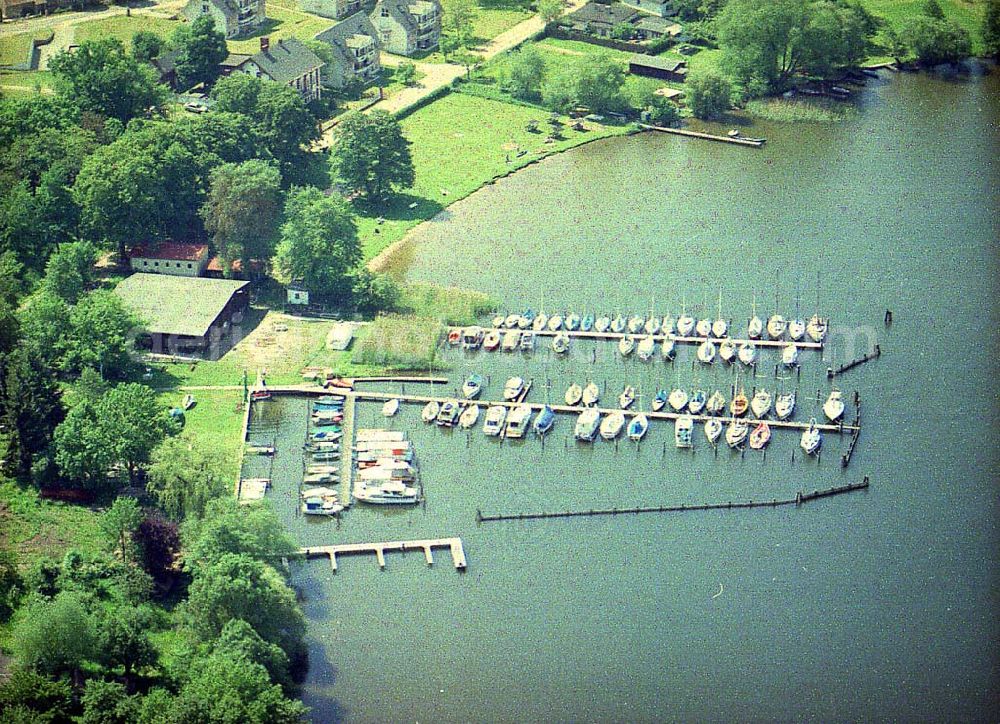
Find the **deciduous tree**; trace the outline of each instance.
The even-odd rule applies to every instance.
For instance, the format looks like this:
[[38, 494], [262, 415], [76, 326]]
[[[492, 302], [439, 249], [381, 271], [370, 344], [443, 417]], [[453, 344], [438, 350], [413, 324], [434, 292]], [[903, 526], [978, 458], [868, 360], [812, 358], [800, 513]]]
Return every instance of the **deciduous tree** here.
[[39, 600], [23, 608], [17, 616], [11, 636], [11, 647], [18, 662], [22, 665], [43, 674], [54, 675], [77, 672], [81, 666], [92, 654], [94, 637], [92, 620], [79, 595], [72, 592], [61, 592], [51, 601]]
[[33, 463], [48, 451], [54, 430], [62, 421], [65, 414], [61, 400], [61, 395], [50, 369], [25, 348], [18, 348], [7, 356], [4, 367], [2, 408], [4, 428], [7, 434], [3, 468], [8, 474], [23, 477], [31, 472]]
[[83, 295], [68, 314], [68, 334], [64, 342], [65, 350], [61, 363], [63, 370], [70, 373], [78, 373], [85, 367], [97, 368], [105, 379], [126, 379], [135, 367], [130, 355], [130, 345], [133, 336], [140, 327], [140, 321], [118, 296], [111, 291], [99, 289]]
[[995, 57], [1000, 57], [1000, 0], [987, 0], [986, 6], [984, 12], [982, 30], [983, 42], [986, 53]]
[[81, 701], [83, 708], [83, 714], [80, 720], [81, 724], [130, 724], [138, 720], [141, 698], [137, 695], [129, 695], [125, 686], [117, 682], [91, 679], [87, 681]]
[[345, 119], [338, 127], [337, 143], [334, 148], [336, 168], [340, 179], [352, 190], [363, 191], [370, 199], [381, 200], [392, 192], [394, 188], [413, 186], [414, 170], [409, 142], [404, 136], [399, 122], [385, 111], [376, 111], [369, 114], [354, 114]]
[[596, 112], [618, 112], [627, 107], [623, 92], [625, 77], [624, 67], [611, 54], [601, 53], [586, 56], [578, 66], [576, 72], [576, 97], [580, 104]]
[[564, 8], [563, 0], [538, 0], [536, 7], [539, 15], [547, 25], [557, 20], [562, 15]]
[[710, 69], [698, 69], [690, 74], [685, 84], [687, 104], [696, 117], [704, 119], [713, 119], [718, 118], [730, 108], [732, 88], [727, 79], [717, 71]]
[[540, 99], [542, 85], [545, 78], [546, 67], [544, 59], [535, 46], [529, 44], [510, 54], [506, 64], [503, 82], [506, 88], [514, 97], [522, 100], [531, 101]]
[[137, 60], [141, 62], [147, 62], [159, 56], [164, 47], [163, 39], [158, 35], [150, 31], [141, 30], [132, 35], [131, 48], [132, 56]]
[[122, 667], [125, 680], [130, 686], [133, 675], [141, 668], [156, 663], [156, 653], [148, 634], [152, 624], [152, 615], [148, 607], [121, 606], [106, 611], [96, 630], [96, 644], [100, 662], [112, 670]]
[[49, 258], [42, 284], [44, 290], [71, 305], [75, 303], [93, 281], [93, 270], [97, 257], [97, 249], [87, 240], [61, 244]]
[[470, 47], [474, 41], [473, 23], [477, 13], [477, 7], [474, 0], [449, 0], [443, 5], [442, 22], [442, 32], [454, 38], [459, 47]]
[[220, 75], [220, 64], [229, 54], [224, 33], [216, 29], [214, 20], [211, 15], [201, 14], [189, 25], [182, 25], [175, 30], [171, 38], [172, 46], [179, 51], [176, 66], [178, 82], [181, 88], [187, 89], [199, 84], [211, 85]]
[[187, 518], [201, 518], [209, 501], [224, 496], [228, 487], [228, 482], [217, 461], [209, 456], [189, 438], [182, 436], [166, 438], [153, 452], [148, 473], [147, 491], [170, 518], [177, 521]]
[[899, 37], [902, 43], [912, 54], [921, 65], [930, 66], [946, 63], [954, 63], [968, 56], [971, 51], [971, 41], [966, 30], [952, 21], [937, 19], [927, 14], [906, 19], [899, 29]]
[[202, 519], [187, 519], [182, 527], [182, 534], [186, 545], [184, 557], [188, 567], [194, 570], [212, 564], [226, 554], [239, 554], [263, 561], [272, 561], [279, 557], [295, 554], [297, 548], [287, 534], [281, 522], [270, 507], [265, 505], [243, 506], [237, 504], [230, 498], [220, 498], [210, 502]]
[[135, 548], [133, 538], [144, 516], [135, 498], [129, 497], [117, 497], [110, 508], [100, 516], [98, 523], [109, 549], [117, 555], [123, 563], [127, 564], [135, 560]]

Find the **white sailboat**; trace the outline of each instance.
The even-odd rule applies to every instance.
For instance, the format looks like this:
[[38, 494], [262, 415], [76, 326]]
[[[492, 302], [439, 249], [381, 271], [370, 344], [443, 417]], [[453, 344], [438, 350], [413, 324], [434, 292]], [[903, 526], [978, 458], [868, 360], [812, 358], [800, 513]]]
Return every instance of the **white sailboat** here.
[[818, 315], [814, 315], [810, 319], [806, 326], [807, 335], [815, 342], [822, 342], [826, 335], [828, 327], [828, 321]]
[[479, 407], [475, 404], [469, 404], [460, 415], [458, 423], [461, 428], [465, 429], [469, 429], [475, 426], [479, 416]]
[[720, 290], [719, 298], [718, 313], [716, 320], [712, 324], [711, 330], [713, 335], [718, 338], [722, 338], [726, 336], [728, 331], [728, 322], [722, 317], [721, 306], [721, 299], [722, 295]]
[[782, 362], [785, 367], [793, 367], [798, 363], [799, 349], [797, 345], [791, 342], [790, 342], [782, 348]]
[[760, 317], [756, 315], [756, 304], [755, 295], [754, 293], [752, 304], [752, 315], [748, 323], [748, 337], [751, 339], [759, 339], [763, 332], [763, 322]]
[[718, 419], [713, 418], [706, 421], [704, 427], [705, 435], [709, 442], [714, 444], [719, 438], [723, 429], [723, 423]]
[[718, 353], [721, 360], [727, 364], [731, 364], [737, 356], [737, 348], [735, 342], [727, 338], [720, 343]]
[[594, 329], [596, 332], [603, 333], [607, 332], [611, 324], [611, 318], [605, 315], [597, 317], [594, 324]]
[[618, 346], [619, 351], [622, 356], [627, 356], [631, 354], [635, 346], [634, 338], [626, 335], [620, 338]]
[[558, 314], [554, 314], [549, 317], [548, 321], [547, 326], [550, 331], [557, 331], [562, 328], [563, 322], [563, 317]]
[[808, 428], [803, 431], [800, 442], [801, 448], [808, 454], [813, 454], [818, 451], [822, 443], [822, 435], [817, 427], [815, 418], [812, 418]]
[[774, 314], [768, 319], [767, 326], [767, 331], [770, 338], [777, 340], [783, 336], [787, 327], [787, 323], [783, 316], [779, 314]]
[[748, 341], [741, 344], [738, 350], [738, 357], [741, 363], [747, 366], [751, 366], [755, 363], [757, 354], [757, 348], [752, 342]]
[[687, 314], [685, 309], [686, 304], [682, 302], [682, 314], [677, 320], [677, 331], [679, 336], [686, 337], [690, 336], [695, 326], [695, 320], [691, 315]]
[[712, 320], [705, 318], [707, 319], [701, 319], [696, 322], [695, 331], [696, 335], [700, 337], [706, 337], [710, 336], [712, 329]]
[[676, 353], [676, 343], [673, 335], [669, 335], [663, 339], [662, 344], [661, 352], [664, 360], [672, 360]]
[[643, 337], [637, 346], [636, 353], [640, 360], [647, 361], [652, 357], [655, 346], [655, 340], [651, 333], [649, 336]]
[[622, 315], [618, 314], [611, 320], [610, 327], [611, 331], [617, 334], [622, 333], [625, 329], [627, 322], [625, 318]]
[[626, 385], [619, 397], [619, 404], [622, 409], [627, 409], [634, 402], [636, 392], [634, 386], [630, 385]]
[[606, 440], [613, 440], [619, 435], [624, 426], [625, 422], [624, 414], [620, 411], [614, 411], [607, 415], [600, 424], [600, 435]]
[[726, 402], [726, 398], [720, 391], [716, 390], [709, 398], [706, 404], [706, 414], [715, 415], [721, 414], [725, 410]]
[[644, 318], [638, 315], [632, 315], [628, 320], [627, 326], [630, 333], [634, 335], [639, 333], [642, 329], [645, 322]]
[[679, 412], [685, 408], [688, 402], [688, 395], [686, 391], [681, 388], [674, 388], [668, 397], [668, 403], [675, 412]]
[[571, 406], [576, 406], [582, 398], [583, 390], [580, 385], [576, 383], [572, 383], [566, 391], [564, 398], [566, 405]]
[[383, 416], [388, 417], [392, 417], [398, 412], [400, 404], [399, 398], [393, 398], [388, 400], [383, 404], [382, 411]]
[[600, 411], [596, 408], [588, 408], [578, 415], [574, 430], [574, 438], [585, 441], [593, 441], [600, 424]]
[[783, 420], [788, 419], [792, 414], [794, 410], [796, 401], [796, 393], [793, 391], [779, 394], [775, 401], [775, 412], [778, 419]]
[[639, 442], [645, 434], [648, 429], [649, 422], [646, 414], [640, 413], [632, 418], [627, 427], [627, 434], [630, 440], [635, 442]]
[[716, 348], [714, 342], [707, 339], [698, 346], [697, 355], [698, 360], [705, 364], [710, 364], [714, 361], [716, 354]]
[[749, 433], [749, 425], [745, 421], [739, 420], [733, 420], [729, 425], [726, 431], [726, 440], [728, 445], [732, 448], [738, 447], [745, 441]]
[[544, 312], [540, 312], [532, 322], [532, 329], [537, 332], [545, 330], [547, 326], [548, 320], [548, 316]]
[[593, 406], [598, 402], [600, 395], [600, 388], [593, 382], [589, 382], [582, 392], [582, 403], [586, 406]]
[[767, 415], [771, 408], [772, 400], [771, 394], [766, 389], [757, 389], [750, 402], [750, 408], [756, 418], [761, 418]]
[[426, 423], [434, 422], [439, 412], [440, 406], [438, 402], [431, 400], [425, 406], [421, 414], [422, 420]]
[[841, 392], [835, 389], [831, 391], [829, 396], [823, 407], [824, 413], [831, 422], [835, 422], [841, 418], [844, 412], [845, 406]]
[[558, 354], [563, 354], [568, 351], [570, 344], [570, 336], [564, 333], [560, 333], [553, 338], [552, 347], [553, 351]]

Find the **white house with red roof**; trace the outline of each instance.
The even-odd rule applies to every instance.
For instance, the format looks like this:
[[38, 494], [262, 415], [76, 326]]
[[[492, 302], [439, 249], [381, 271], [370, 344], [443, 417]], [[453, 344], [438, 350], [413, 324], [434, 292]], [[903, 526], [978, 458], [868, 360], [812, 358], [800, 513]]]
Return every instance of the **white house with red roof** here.
[[129, 254], [131, 270], [138, 272], [153, 273], [192, 277], [202, 276], [209, 261], [209, 247], [205, 244], [195, 244], [164, 241], [137, 246], [131, 249]]

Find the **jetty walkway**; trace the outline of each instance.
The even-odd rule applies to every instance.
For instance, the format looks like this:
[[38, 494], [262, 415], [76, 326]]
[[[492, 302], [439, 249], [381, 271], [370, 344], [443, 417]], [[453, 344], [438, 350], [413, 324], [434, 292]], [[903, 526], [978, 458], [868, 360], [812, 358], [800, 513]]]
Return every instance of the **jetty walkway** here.
[[[604, 332], [575, 330], [571, 331], [563, 329], [554, 331], [547, 329], [541, 330], [512, 330], [523, 333], [531, 333], [537, 336], [551, 336], [564, 335], [571, 338], [617, 341], [624, 337], [639, 339], [650, 337], [658, 343], [671, 338], [675, 343], [698, 345], [706, 341], [711, 341], [717, 345], [725, 341], [729, 341], [738, 346], [744, 343], [750, 343], [758, 347], [784, 348], [792, 344], [801, 349], [823, 349], [825, 343], [802, 340], [796, 341], [785, 339], [748, 339], [729, 337], [682, 336], [659, 333], [650, 335], [642, 331], [636, 333], [608, 331]], [[494, 330], [502, 334], [510, 330], [505, 327], [484, 326], [480, 327], [487, 332]], [[463, 331], [464, 327], [450, 327], [449, 331]]]
[[423, 550], [427, 566], [433, 565], [433, 548], [449, 548], [455, 570], [466, 570], [467, 562], [461, 537], [448, 538], [366, 543], [303, 547], [298, 552], [306, 558], [328, 556], [333, 572], [337, 571], [336, 555], [364, 553], [375, 553], [378, 564], [383, 570], [386, 566], [385, 552], [392, 551]]

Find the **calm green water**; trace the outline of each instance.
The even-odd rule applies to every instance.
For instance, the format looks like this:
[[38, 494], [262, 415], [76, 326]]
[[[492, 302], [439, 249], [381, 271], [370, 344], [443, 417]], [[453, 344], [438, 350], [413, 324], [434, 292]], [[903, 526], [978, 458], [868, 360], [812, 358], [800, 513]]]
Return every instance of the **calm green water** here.
[[[410, 511], [352, 510], [341, 522], [310, 523], [294, 516], [294, 482], [302, 464], [293, 447], [306, 432], [303, 401], [276, 401], [273, 415], [284, 417], [274, 478], [287, 522], [304, 544], [460, 535], [469, 558], [469, 572], [455, 573], [444, 551], [430, 570], [420, 554], [391, 554], [386, 572], [371, 557], [343, 558], [336, 576], [319, 560], [296, 571], [310, 625], [311, 667], [304, 697], [318, 721], [618, 721], [758, 719], [986, 718], [997, 695], [998, 513], [997, 307], [1000, 84], [996, 75], [952, 80], [900, 75], [871, 87], [857, 120], [839, 125], [761, 125], [752, 132], [770, 138], [763, 151], [650, 135], [588, 146], [528, 169], [454, 206], [449, 220], [422, 228], [405, 276], [483, 289], [514, 307], [675, 311], [682, 303], [714, 315], [721, 289], [726, 316], [745, 320], [755, 293], [759, 312], [794, 311], [798, 286], [803, 314], [819, 305], [836, 327], [825, 360], [804, 353], [801, 380], [774, 381], [772, 355], [749, 385], [799, 386], [801, 420], [819, 411], [807, 398], [828, 390], [825, 367], [860, 352], [871, 333], [885, 348], [883, 359], [850, 372], [839, 383], [864, 401], [864, 431], [850, 469], [838, 466], [844, 440], [827, 435], [822, 460], [791, 459], [798, 435], [776, 431], [767, 456], [711, 452], [699, 430], [693, 455], [673, 448], [668, 426], [654, 427], [639, 449], [630, 444], [582, 446], [568, 440], [572, 420], [561, 418], [544, 448], [534, 440], [514, 445], [423, 426], [416, 407], [404, 408], [393, 424], [412, 430], [422, 466], [427, 506]], [[675, 364], [624, 362], [606, 345], [579, 344], [566, 361], [544, 351], [525, 356], [448, 353], [454, 381], [473, 368], [491, 375], [493, 396], [511, 373], [535, 379], [532, 399], [560, 398], [570, 380], [597, 379], [610, 399], [626, 380], [649, 391], [676, 383], [723, 387], [733, 380], [728, 370], [693, 369], [690, 349]], [[868, 474], [872, 490], [788, 509], [477, 524], [474, 512], [578, 508], [774, 497], [859, 479]], [[361, 423], [382, 422], [376, 405], [358, 407]], [[887, 306], [896, 314], [890, 330], [881, 323]]]

